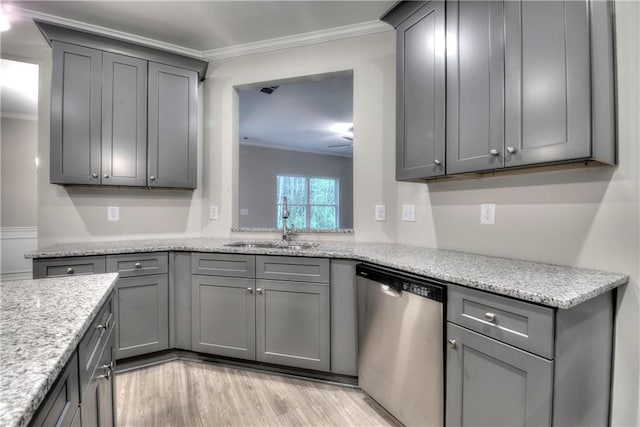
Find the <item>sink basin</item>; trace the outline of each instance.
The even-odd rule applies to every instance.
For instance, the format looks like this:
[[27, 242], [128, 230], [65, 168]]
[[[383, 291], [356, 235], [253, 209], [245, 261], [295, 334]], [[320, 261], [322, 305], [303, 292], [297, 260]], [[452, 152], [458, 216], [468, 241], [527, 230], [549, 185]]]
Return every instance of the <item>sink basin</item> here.
[[228, 247], [253, 248], [268, 248], [288, 250], [297, 250], [313, 248], [319, 245], [317, 243], [305, 242], [294, 242], [272, 241], [240, 241], [223, 244]]

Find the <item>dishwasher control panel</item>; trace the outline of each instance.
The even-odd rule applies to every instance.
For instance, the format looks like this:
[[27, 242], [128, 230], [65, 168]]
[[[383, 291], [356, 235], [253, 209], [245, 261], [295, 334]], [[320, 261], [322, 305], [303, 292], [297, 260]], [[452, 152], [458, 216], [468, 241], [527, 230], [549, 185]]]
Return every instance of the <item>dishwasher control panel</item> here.
[[398, 291], [407, 292], [439, 302], [444, 302], [444, 297], [446, 289], [445, 285], [429, 278], [411, 277], [403, 273], [363, 264], [356, 266], [356, 275], [380, 284], [385, 285]]

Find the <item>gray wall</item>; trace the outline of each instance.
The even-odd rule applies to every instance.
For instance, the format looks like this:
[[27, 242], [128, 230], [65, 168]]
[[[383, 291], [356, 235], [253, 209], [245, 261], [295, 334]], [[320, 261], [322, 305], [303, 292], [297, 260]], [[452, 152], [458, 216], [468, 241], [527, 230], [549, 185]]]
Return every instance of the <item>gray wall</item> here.
[[276, 175], [296, 175], [330, 177], [339, 177], [339, 207], [340, 213], [339, 218], [340, 228], [353, 228], [353, 175], [352, 158], [269, 148], [239, 144], [239, 209], [248, 208], [249, 215], [239, 215], [239, 227], [262, 228], [276, 227]]
[[2, 117], [0, 131], [1, 174], [0, 179], [1, 206], [0, 217], [0, 227], [35, 227], [37, 223], [37, 174], [35, 161], [37, 150], [37, 135], [38, 125], [37, 121], [22, 119]]

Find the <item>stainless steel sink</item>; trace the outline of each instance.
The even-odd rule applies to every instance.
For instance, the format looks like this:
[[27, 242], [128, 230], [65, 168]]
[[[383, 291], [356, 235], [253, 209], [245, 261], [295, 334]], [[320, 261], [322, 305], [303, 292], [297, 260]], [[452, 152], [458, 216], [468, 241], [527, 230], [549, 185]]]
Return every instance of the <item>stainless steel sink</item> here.
[[294, 242], [272, 241], [240, 241], [236, 242], [231, 242], [223, 245], [229, 247], [252, 248], [268, 248], [288, 250], [299, 250], [312, 248], [318, 246], [318, 243], [304, 242]]

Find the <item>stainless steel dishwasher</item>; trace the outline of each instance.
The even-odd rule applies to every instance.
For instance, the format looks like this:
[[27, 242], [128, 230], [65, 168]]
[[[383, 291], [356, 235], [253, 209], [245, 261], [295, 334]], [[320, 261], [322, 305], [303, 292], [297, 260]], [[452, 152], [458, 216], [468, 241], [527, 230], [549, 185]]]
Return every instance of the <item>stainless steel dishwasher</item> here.
[[361, 264], [356, 267], [358, 294], [359, 351], [358, 362], [358, 372], [359, 386], [398, 420], [406, 426], [442, 426], [444, 421], [444, 374], [443, 370], [444, 348], [444, 306], [446, 295], [446, 286], [441, 282], [409, 275], [373, 265]]

